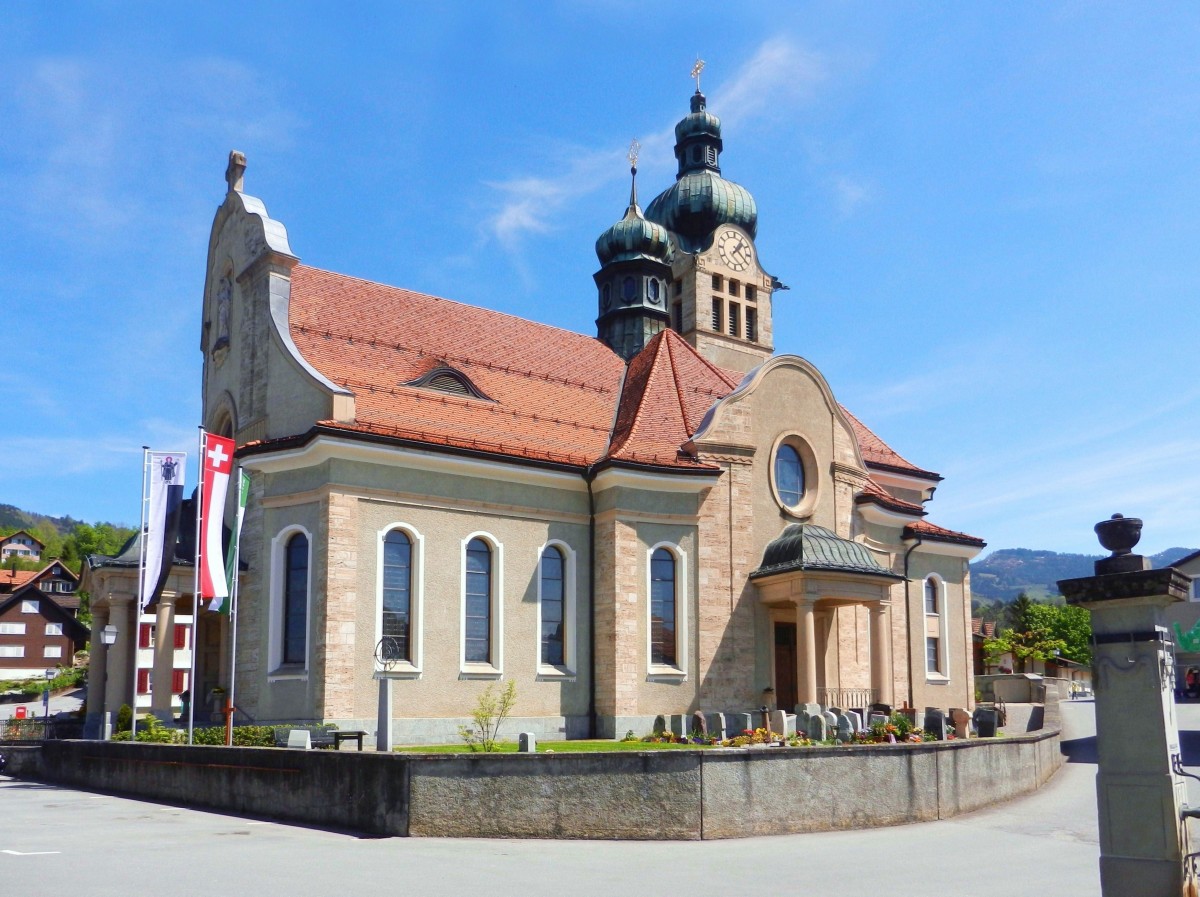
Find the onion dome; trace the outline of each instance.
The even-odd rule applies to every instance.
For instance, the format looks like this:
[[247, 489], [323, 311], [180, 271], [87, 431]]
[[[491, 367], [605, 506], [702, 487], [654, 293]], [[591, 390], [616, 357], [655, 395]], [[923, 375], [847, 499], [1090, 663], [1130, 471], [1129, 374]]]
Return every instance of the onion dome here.
[[693, 251], [704, 247], [713, 231], [723, 223], [741, 227], [752, 238], [756, 235], [757, 209], [754, 199], [744, 187], [721, 177], [719, 159], [723, 146], [719, 117], [707, 111], [705, 96], [698, 91], [691, 97], [691, 111], [676, 126], [675, 154], [679, 164], [676, 183], [653, 200], [645, 212], [648, 220], [659, 223], [678, 236], [685, 248]]
[[666, 229], [660, 224], [647, 220], [637, 202], [636, 189], [636, 166], [631, 169], [634, 178], [629, 205], [623, 218], [604, 231], [596, 241], [596, 253], [602, 266], [616, 262], [646, 259], [666, 263], [670, 252], [669, 235]]

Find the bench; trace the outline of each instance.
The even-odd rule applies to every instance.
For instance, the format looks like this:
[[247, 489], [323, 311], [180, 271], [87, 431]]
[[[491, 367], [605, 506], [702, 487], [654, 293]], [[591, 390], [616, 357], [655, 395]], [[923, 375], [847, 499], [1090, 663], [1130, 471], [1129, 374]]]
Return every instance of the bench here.
[[334, 730], [332, 733], [332, 742], [335, 750], [340, 750], [341, 743], [344, 741], [355, 741], [359, 752], [363, 751], [363, 738], [366, 733], [361, 730], [352, 730], [344, 731]]
[[293, 732], [300, 733], [307, 732], [309, 736], [311, 747], [316, 748], [326, 748], [335, 746], [335, 730], [323, 728], [312, 728], [298, 727], [294, 728], [278, 727], [274, 729], [274, 743], [275, 747], [289, 748], [289, 739]]

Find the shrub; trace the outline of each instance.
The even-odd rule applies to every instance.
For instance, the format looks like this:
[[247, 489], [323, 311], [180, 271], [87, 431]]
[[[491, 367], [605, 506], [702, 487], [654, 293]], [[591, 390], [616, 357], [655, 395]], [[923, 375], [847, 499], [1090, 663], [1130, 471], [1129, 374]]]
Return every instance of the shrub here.
[[459, 733], [472, 751], [493, 752], [497, 750], [497, 738], [500, 726], [510, 713], [516, 701], [516, 680], [509, 680], [497, 695], [494, 691], [494, 683], [490, 683], [478, 699], [476, 707], [472, 713], [473, 727], [459, 726]]
[[129, 732], [132, 725], [132, 708], [127, 704], [123, 704], [117, 712], [115, 728], [115, 733]]

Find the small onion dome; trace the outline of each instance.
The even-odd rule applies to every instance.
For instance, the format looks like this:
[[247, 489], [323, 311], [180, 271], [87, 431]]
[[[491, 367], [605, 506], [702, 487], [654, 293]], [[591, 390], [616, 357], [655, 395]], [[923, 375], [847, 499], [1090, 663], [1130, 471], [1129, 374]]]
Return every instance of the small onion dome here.
[[704, 96], [696, 93], [693, 98], [690, 113], [676, 124], [675, 133], [677, 142], [682, 142], [687, 138], [704, 135], [719, 139], [721, 135], [721, 125], [719, 117], [708, 111], [704, 106]]
[[596, 241], [596, 253], [602, 266], [615, 262], [646, 259], [667, 263], [670, 251], [669, 234], [663, 226], [647, 219], [638, 205], [635, 187], [631, 192], [630, 203], [623, 218], [604, 231]]
[[646, 216], [650, 221], [657, 222], [681, 237], [694, 249], [721, 224], [739, 225], [752, 239], [756, 235], [757, 207], [752, 195], [739, 184], [725, 179], [715, 172], [707, 169], [686, 172], [669, 188], [654, 199], [647, 209]]

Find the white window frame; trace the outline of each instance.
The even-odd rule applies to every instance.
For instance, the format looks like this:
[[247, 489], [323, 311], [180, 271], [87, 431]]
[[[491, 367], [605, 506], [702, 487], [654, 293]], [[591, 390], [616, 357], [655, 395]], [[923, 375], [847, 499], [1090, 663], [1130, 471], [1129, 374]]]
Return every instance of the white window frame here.
[[25, 649], [23, 645], [7, 645], [5, 646], [0, 646], [0, 658], [24, 658], [25, 654]]
[[26, 635], [26, 624], [22, 622], [21, 623], [13, 622], [2, 622], [0, 625], [0, 635]]
[[[493, 535], [485, 531], [476, 531], [463, 538], [460, 543], [459, 628], [458, 649], [460, 678], [500, 679], [503, 675], [503, 634], [504, 582], [503, 544]], [[477, 538], [488, 544], [492, 553], [491, 598], [491, 623], [490, 630], [492, 659], [490, 663], [468, 662], [465, 656], [465, 645], [467, 550], [470, 543]]]
[[[948, 634], [947, 613], [947, 592], [945, 580], [937, 573], [927, 573], [921, 580], [920, 598], [922, 613], [921, 617], [924, 622], [923, 638], [936, 637], [938, 641], [938, 670], [929, 670], [927, 657], [923, 660], [927, 682], [945, 682], [949, 680]], [[926, 590], [930, 581], [934, 583], [937, 590], [937, 613], [932, 614], [925, 611], [925, 602]], [[937, 620], [937, 636], [929, 635], [929, 622], [932, 618]]]
[[54, 658], [61, 659], [63, 655], [61, 645], [45, 645], [43, 654], [44, 658]]
[[63, 636], [63, 624], [59, 623], [47, 622], [45, 625], [44, 635], [49, 636]]
[[[293, 524], [281, 529], [271, 542], [271, 562], [268, 658], [268, 682], [292, 679], [307, 680], [312, 650], [312, 612], [313, 592], [312, 588], [314, 543], [312, 535], [303, 525]], [[305, 535], [308, 545], [308, 555], [306, 594], [306, 624], [305, 657], [302, 668], [291, 666], [281, 671], [283, 650], [283, 598], [287, 542], [296, 534]]]
[[[558, 539], [550, 539], [538, 551], [536, 561], [537, 600], [536, 605], [535, 642], [536, 676], [543, 678], [575, 678], [577, 670], [577, 580], [576, 552], [570, 545]], [[563, 640], [564, 662], [561, 666], [543, 663], [541, 659], [542, 599], [542, 586], [541, 563], [543, 555], [548, 548], [556, 548], [561, 552], [563, 559], [563, 615], [564, 627]]]
[[[675, 542], [661, 541], [649, 547], [644, 556], [645, 650], [647, 680], [675, 681], [687, 681], [688, 661], [688, 569], [686, 552]], [[651, 559], [658, 549], [665, 549], [675, 558], [676, 644], [676, 666], [652, 663], [652, 599]]]
[[38, 600], [34, 599], [23, 599], [22, 601], [21, 612], [27, 614], [35, 614], [40, 613], [40, 604]]
[[410, 576], [410, 643], [411, 661], [398, 661], [390, 671], [383, 667], [377, 658], [372, 659], [377, 675], [399, 678], [420, 678], [422, 673], [423, 637], [424, 539], [418, 530], [410, 524], [398, 521], [390, 524], [378, 531], [376, 541], [377, 549], [376, 580], [375, 635], [373, 646], [379, 645], [382, 634], [384, 556], [384, 538], [393, 531], [403, 532], [409, 539], [412, 546]]

